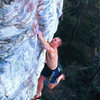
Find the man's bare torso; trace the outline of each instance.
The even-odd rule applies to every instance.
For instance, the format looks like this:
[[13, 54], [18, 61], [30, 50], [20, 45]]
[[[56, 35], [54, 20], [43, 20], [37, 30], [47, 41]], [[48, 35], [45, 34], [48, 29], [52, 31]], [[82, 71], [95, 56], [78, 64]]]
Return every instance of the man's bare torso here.
[[56, 48], [52, 53], [48, 53], [47, 51], [46, 55], [46, 59], [48, 67], [52, 70], [56, 69], [57, 68], [58, 60], [58, 52]]

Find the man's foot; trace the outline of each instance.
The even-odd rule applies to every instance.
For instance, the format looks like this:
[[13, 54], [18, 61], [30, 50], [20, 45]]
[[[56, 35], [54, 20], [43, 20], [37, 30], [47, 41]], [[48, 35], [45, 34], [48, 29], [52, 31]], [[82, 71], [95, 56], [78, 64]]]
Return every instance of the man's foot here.
[[30, 100], [41, 100], [41, 96], [37, 97], [36, 96], [32, 99]]
[[36, 96], [32, 99], [30, 100], [41, 100], [41, 96], [37, 97]]
[[40, 93], [39, 97], [38, 95], [34, 95], [36, 96], [32, 99], [30, 100], [41, 100], [41, 97], [42, 93]]
[[62, 74], [57, 78], [57, 83], [61, 82], [59, 81], [61, 80], [65, 80], [65, 76], [66, 75]]

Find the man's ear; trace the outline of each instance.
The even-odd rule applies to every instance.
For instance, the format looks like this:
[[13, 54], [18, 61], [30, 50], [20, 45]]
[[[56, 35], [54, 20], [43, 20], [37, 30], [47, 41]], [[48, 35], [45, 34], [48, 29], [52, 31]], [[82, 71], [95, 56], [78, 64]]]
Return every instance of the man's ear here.
[[48, 43], [49, 43], [48, 39], [47, 42]]

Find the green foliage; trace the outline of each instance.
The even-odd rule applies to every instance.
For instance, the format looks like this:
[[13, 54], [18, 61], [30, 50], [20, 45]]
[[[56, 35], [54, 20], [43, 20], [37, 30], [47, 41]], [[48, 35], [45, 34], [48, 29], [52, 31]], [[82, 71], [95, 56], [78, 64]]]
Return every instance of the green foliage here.
[[48, 96], [44, 94], [42, 96], [42, 100], [50, 100], [50, 98], [48, 98]]
[[100, 93], [100, 86], [97, 86], [95, 87], [98, 92]]
[[[63, 20], [60, 24], [56, 35], [62, 38], [63, 42], [63, 47], [62, 45], [63, 50], [60, 49], [60, 55], [62, 55], [63, 62], [65, 60], [69, 63], [75, 61], [76, 61], [80, 64], [90, 64], [92, 55], [94, 52], [94, 50], [97, 46], [98, 40], [98, 36], [99, 22], [99, 18], [97, 16], [97, 8], [94, 6], [97, 4], [97, 0], [90, 0], [92, 1], [84, 0], [65, 0], [64, 3], [64, 7], [63, 12], [64, 12], [63, 16]], [[66, 53], [63, 51], [67, 51]], [[63, 52], [64, 54], [62, 54]], [[65, 58], [64, 56], [65, 55]]]
[[[59, 58], [62, 65], [64, 69], [64, 74], [65, 72], [66, 78], [65, 85], [68, 85], [70, 89], [69, 91], [73, 91], [74, 91], [76, 96], [74, 99], [75, 100], [100, 100], [100, 53], [99, 55], [100, 49], [99, 51], [100, 45], [99, 46], [100, 42], [100, 13], [99, 15], [100, 7], [100, 0], [64, 0], [63, 19], [64, 20], [60, 22], [58, 30], [55, 36], [58, 36], [62, 38], [63, 44], [61, 48], [59, 48]], [[95, 47], [98, 50], [96, 54], [95, 53]], [[71, 93], [70, 92], [66, 95], [71, 96]], [[71, 100], [72, 99], [67, 97], [66, 96], [67, 100]]]
[[61, 46], [63, 47], [58, 50], [60, 51], [59, 54], [61, 59], [64, 59], [62, 60], [64, 65], [65, 60], [66, 61], [70, 64], [75, 61], [77, 64], [86, 65], [87, 63], [91, 63], [91, 55], [90, 48], [87, 48], [87, 46], [83, 44], [83, 45], [80, 43], [69, 43], [67, 44], [63, 46]]

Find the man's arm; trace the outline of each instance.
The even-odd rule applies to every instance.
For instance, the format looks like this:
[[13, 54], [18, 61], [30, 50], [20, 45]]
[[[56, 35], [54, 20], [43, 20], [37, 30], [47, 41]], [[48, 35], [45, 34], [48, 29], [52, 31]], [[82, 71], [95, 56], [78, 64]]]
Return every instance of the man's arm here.
[[38, 35], [38, 37], [42, 43], [44, 47], [47, 51], [47, 52], [51, 53], [53, 50], [53, 48], [48, 44], [50, 43], [46, 43], [48, 42], [43, 38], [42, 33], [43, 32], [39, 32]]

